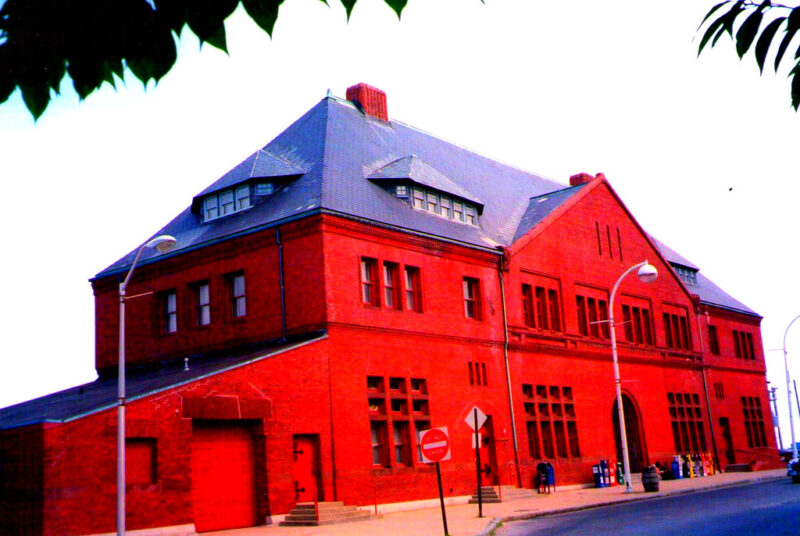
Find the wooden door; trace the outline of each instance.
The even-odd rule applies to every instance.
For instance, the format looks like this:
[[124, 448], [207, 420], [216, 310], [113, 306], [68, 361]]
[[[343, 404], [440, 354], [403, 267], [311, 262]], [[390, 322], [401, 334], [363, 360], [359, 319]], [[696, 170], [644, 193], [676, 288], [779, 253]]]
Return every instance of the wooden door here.
[[310, 502], [322, 499], [320, 481], [318, 435], [294, 435], [293, 440], [293, 471], [296, 502]]

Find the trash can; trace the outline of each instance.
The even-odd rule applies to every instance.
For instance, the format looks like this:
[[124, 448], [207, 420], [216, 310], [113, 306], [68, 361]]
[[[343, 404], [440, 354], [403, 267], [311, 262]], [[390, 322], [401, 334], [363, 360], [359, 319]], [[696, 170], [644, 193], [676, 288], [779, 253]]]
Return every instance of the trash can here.
[[548, 485], [552, 487], [552, 491], [556, 491], [555, 484], [555, 479], [554, 466], [549, 462], [547, 462], [547, 481]]
[[644, 488], [644, 492], [655, 492], [659, 491], [659, 480], [660, 480], [657, 469], [653, 466], [649, 466], [642, 470], [642, 481]]

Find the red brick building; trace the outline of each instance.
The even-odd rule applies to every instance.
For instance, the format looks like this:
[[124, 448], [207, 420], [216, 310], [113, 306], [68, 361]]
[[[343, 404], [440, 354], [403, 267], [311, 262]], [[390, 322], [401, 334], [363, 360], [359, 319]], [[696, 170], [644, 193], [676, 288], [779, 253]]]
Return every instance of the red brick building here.
[[[759, 316], [706, 279], [697, 267], [645, 233], [603, 176], [574, 175], [567, 186], [499, 163], [388, 118], [385, 93], [362, 84], [348, 89], [347, 100], [327, 96], [275, 139], [192, 199], [192, 205], [157, 233], [174, 235], [179, 247], [168, 254], [146, 252], [129, 287], [126, 318], [128, 378], [127, 433], [127, 528], [182, 526], [199, 531], [260, 524], [304, 501], [340, 500], [350, 504], [392, 503], [436, 497], [435, 471], [418, 458], [418, 430], [448, 426], [453, 458], [442, 465], [446, 496], [470, 495], [475, 489], [474, 457], [465, 416], [477, 404], [489, 417], [483, 429], [487, 483], [533, 486], [533, 466], [543, 459], [554, 463], [558, 484], [591, 482], [591, 466], [620, 452], [607, 316], [610, 289], [626, 268], [646, 259], [658, 269], [659, 279], [647, 286], [630, 276], [622, 284], [615, 303], [625, 413], [633, 470], [687, 452], [713, 452], [721, 466], [744, 463], [773, 468], [778, 460], [767, 396]], [[91, 279], [96, 299], [96, 382], [0, 410], [0, 533], [57, 535], [108, 532], [115, 528], [118, 287], [132, 262], [134, 251]]]

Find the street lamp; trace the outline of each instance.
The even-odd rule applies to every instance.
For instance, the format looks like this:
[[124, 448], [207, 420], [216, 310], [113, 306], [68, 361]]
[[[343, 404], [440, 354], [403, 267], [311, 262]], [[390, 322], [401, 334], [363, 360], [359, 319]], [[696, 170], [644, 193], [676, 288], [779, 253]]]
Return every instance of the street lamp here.
[[789, 408], [789, 417], [792, 449], [793, 455], [792, 461], [798, 460], [798, 453], [797, 444], [795, 440], [795, 436], [793, 422], [792, 402], [791, 398], [790, 379], [786, 346], [786, 338], [789, 330], [793, 323], [799, 319], [800, 319], [800, 314], [790, 322], [785, 331], [783, 341], [783, 351], [784, 357], [787, 388], [787, 393]]
[[629, 456], [620, 381], [614, 319], [614, 299], [618, 289], [623, 279], [631, 272], [638, 269], [637, 275], [640, 281], [644, 283], [650, 283], [656, 280], [658, 276], [657, 269], [646, 260], [629, 268], [619, 277], [612, 290], [609, 302], [609, 309], [608, 320], [610, 328], [611, 343], [618, 414], [621, 441], [622, 445], [623, 458], [626, 486], [626, 493], [634, 492], [631, 483]]
[[119, 307], [118, 392], [117, 477], [117, 536], [125, 536], [125, 496], [126, 492], [125, 467], [125, 352], [125, 298], [126, 288], [131, 278], [135, 268], [144, 250], [154, 248], [163, 253], [170, 251], [176, 246], [177, 242], [174, 237], [167, 235], [160, 235], [141, 245], [138, 250], [131, 266], [124, 280], [119, 286]]

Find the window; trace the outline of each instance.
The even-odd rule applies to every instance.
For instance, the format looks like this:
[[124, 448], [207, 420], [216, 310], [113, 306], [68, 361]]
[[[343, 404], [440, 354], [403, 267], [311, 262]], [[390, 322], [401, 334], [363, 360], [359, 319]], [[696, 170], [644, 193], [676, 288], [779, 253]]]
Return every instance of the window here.
[[408, 198], [408, 186], [404, 185], [396, 185], [395, 189], [395, 193], [396, 197], [401, 198]]
[[471, 385], [484, 386], [488, 386], [487, 380], [486, 367], [486, 363], [474, 362], [468, 362], [469, 380]]
[[691, 350], [691, 335], [688, 326], [688, 322], [685, 315], [681, 315], [668, 313], [664, 313], [663, 318], [665, 333], [665, 342], [667, 347], [682, 350]]
[[697, 270], [692, 269], [676, 265], [673, 265], [673, 268], [678, 276], [684, 283], [692, 285], [697, 285]]
[[384, 262], [383, 265], [384, 302], [387, 308], [401, 308], [401, 303], [398, 294], [399, 289], [398, 274], [398, 266], [394, 263]]
[[125, 451], [126, 461], [125, 468], [127, 485], [148, 485], [157, 483], [157, 461], [156, 438], [126, 438], [125, 443]]
[[622, 308], [625, 340], [635, 343], [649, 345], [653, 343], [653, 338], [650, 311], [646, 308], [627, 305], [623, 304]]
[[440, 210], [439, 206], [438, 195], [431, 193], [427, 193], [427, 211], [436, 214], [440, 214]]
[[377, 262], [375, 259], [367, 258], [362, 258], [360, 264], [362, 295], [362, 299], [363, 303], [373, 305], [379, 305], [378, 296], [376, 291], [377, 271]]
[[196, 325], [201, 326], [209, 325], [211, 321], [210, 316], [211, 311], [210, 304], [210, 299], [209, 284], [206, 282], [197, 284], [194, 288], [195, 296], [195, 319]]
[[755, 360], [753, 340], [751, 333], [737, 330], [733, 330], [734, 346], [736, 357], [747, 360]]
[[[419, 432], [430, 428], [430, 416], [427, 379], [421, 378], [389, 377], [387, 383], [382, 376], [367, 376], [366, 380], [368, 409], [371, 431], [372, 458], [374, 466], [390, 467], [394, 465], [401, 466], [409, 466], [413, 464], [413, 454], [416, 450], [417, 463], [422, 462], [418, 442]], [[414, 432], [412, 444], [412, 429]]]
[[717, 399], [724, 400], [725, 396], [724, 391], [724, 386], [723, 384], [719, 382], [715, 382], [714, 387], [715, 395]]
[[763, 447], [767, 446], [761, 402], [759, 397], [741, 397], [747, 441], [750, 448]]
[[466, 222], [472, 225], [477, 225], [477, 212], [474, 206], [465, 205], [465, 212]]
[[[250, 196], [250, 185], [242, 185], [233, 189], [229, 189], [220, 191], [205, 197], [203, 201], [203, 218], [205, 222], [213, 220], [226, 215], [245, 210], [251, 207]], [[270, 195], [273, 191], [273, 186], [270, 182], [256, 185], [256, 195]]]
[[413, 207], [422, 210], [426, 210], [425, 192], [421, 189], [417, 188], [413, 188]]
[[408, 439], [408, 422], [395, 422], [393, 425], [393, 440], [394, 446], [395, 462], [400, 465], [410, 465], [410, 458], [407, 451], [409, 442]]
[[580, 457], [580, 451], [577, 428], [575, 408], [572, 388], [568, 387], [537, 385], [535, 391], [532, 384], [522, 384], [523, 405], [528, 437], [528, 446], [530, 456], [535, 459], [543, 458], [558, 458]]
[[267, 196], [273, 194], [275, 189], [273, 183], [258, 183], [255, 187], [255, 196]]
[[480, 308], [479, 280], [474, 278], [465, 277], [463, 280], [463, 289], [464, 309], [465, 317], [479, 320], [481, 319]]
[[699, 395], [695, 393], [681, 393], [669, 392], [667, 394], [674, 444], [676, 452], [697, 452], [706, 450], [706, 443]]
[[371, 421], [370, 424], [372, 455], [372, 462], [374, 466], [389, 466], [385, 453], [386, 437], [386, 423], [381, 421]]
[[420, 277], [420, 271], [418, 267], [406, 266], [404, 268], [405, 295], [406, 309], [411, 311], [422, 312]]
[[561, 331], [560, 306], [557, 290], [547, 288], [540, 286], [533, 287], [528, 284], [522, 284], [522, 293], [524, 321], [526, 326], [557, 331]]
[[246, 302], [245, 279], [244, 274], [236, 274], [228, 276], [229, 280], [231, 305], [231, 311], [234, 318], [244, 317], [246, 314]]
[[164, 333], [172, 333], [176, 332], [178, 328], [177, 321], [177, 300], [175, 291], [169, 291], [163, 294], [163, 323]]
[[606, 300], [592, 297], [588, 297], [577, 295], [576, 299], [579, 333], [586, 336], [605, 339], [609, 338], [609, 327], [607, 321], [607, 313], [608, 309]]
[[[478, 225], [478, 208], [474, 205], [463, 201], [459, 201], [447, 195], [421, 187], [415, 186], [410, 189], [411, 204], [413, 208], [427, 212], [452, 221], [467, 223], [471, 225]], [[403, 185], [395, 185], [395, 196], [399, 198], [409, 198], [407, 186]]]
[[715, 325], [708, 325], [709, 349], [712, 355], [720, 355], [719, 342], [717, 328]]
[[441, 211], [441, 215], [449, 219], [453, 219], [452, 205], [452, 201], [448, 198], [442, 196], [440, 197]]
[[465, 221], [464, 212], [464, 206], [461, 202], [453, 201], [453, 220], [464, 222]]

